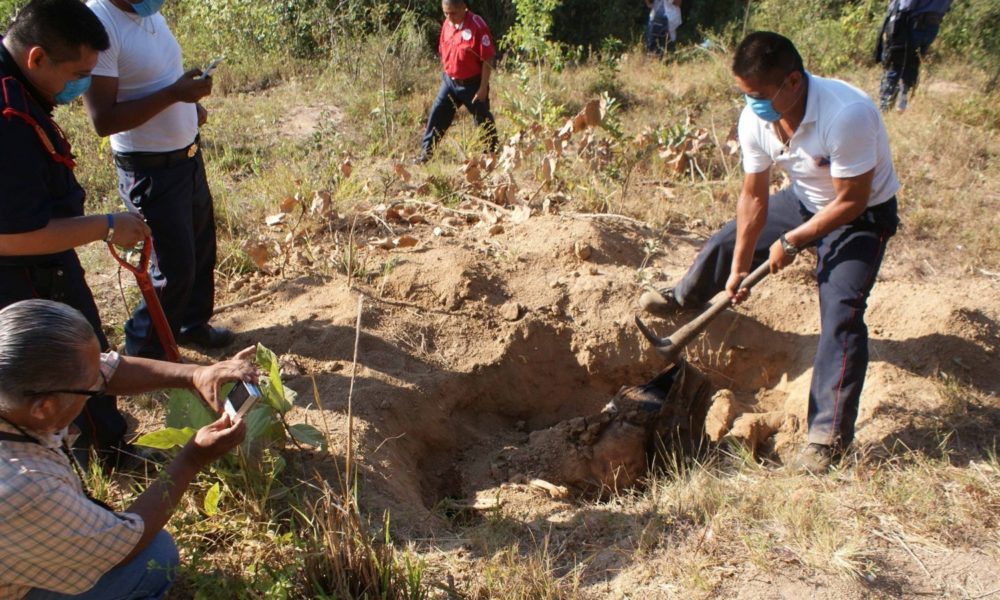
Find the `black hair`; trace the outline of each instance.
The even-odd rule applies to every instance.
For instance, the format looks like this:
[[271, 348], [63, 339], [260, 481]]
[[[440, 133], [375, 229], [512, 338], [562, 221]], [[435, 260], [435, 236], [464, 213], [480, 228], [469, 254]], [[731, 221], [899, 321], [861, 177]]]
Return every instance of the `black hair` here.
[[732, 70], [735, 76], [745, 80], [754, 79], [764, 83], [777, 85], [789, 74], [796, 71], [804, 73], [804, 68], [802, 58], [792, 42], [788, 38], [773, 32], [760, 31], [747, 35], [737, 48], [733, 59]]
[[93, 12], [81, 0], [32, 0], [20, 10], [6, 34], [15, 47], [22, 49], [40, 45], [55, 63], [79, 59], [81, 46], [86, 46], [96, 51], [104, 51], [110, 47], [110, 42], [104, 26]]

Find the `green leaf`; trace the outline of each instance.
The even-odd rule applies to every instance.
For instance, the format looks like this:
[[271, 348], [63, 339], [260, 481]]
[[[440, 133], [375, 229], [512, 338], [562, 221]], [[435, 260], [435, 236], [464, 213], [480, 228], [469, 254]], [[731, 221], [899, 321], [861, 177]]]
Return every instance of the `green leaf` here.
[[261, 387], [265, 402], [271, 406], [274, 410], [283, 415], [291, 409], [291, 404], [284, 393], [286, 389], [281, 382], [279, 360], [273, 352], [262, 345], [258, 343], [256, 357], [258, 363], [262, 369], [268, 372], [266, 385]]
[[166, 427], [181, 428], [188, 427], [198, 429], [215, 421], [217, 417], [203, 402], [196, 394], [188, 390], [180, 389], [174, 389], [170, 391], [166, 409]]
[[319, 448], [325, 448], [326, 440], [324, 434], [315, 427], [311, 425], [303, 423], [299, 423], [289, 426], [289, 430], [292, 437], [300, 443]]
[[203, 508], [206, 515], [210, 517], [218, 513], [218, 507], [221, 495], [221, 490], [220, 485], [217, 481], [207, 492], [203, 504]]
[[193, 428], [189, 427], [181, 428], [168, 427], [164, 429], [146, 434], [138, 438], [135, 443], [137, 445], [163, 450], [184, 446], [197, 431]]

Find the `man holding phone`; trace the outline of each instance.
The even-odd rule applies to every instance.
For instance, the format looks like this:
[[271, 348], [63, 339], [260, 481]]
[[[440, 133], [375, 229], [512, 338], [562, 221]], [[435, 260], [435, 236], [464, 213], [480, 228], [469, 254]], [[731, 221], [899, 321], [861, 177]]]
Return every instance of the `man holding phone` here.
[[[120, 195], [129, 209], [141, 213], [151, 228], [155, 255], [149, 271], [177, 343], [219, 349], [232, 343], [233, 335], [229, 330], [208, 325], [214, 310], [214, 270], [216, 258], [216, 238], [213, 206], [199, 145], [199, 127], [205, 123], [208, 112], [197, 102], [212, 92], [212, 79], [196, 69], [183, 72], [181, 50], [159, 10], [165, 0], [91, 0], [88, 4], [107, 29], [111, 46], [101, 53], [93, 72], [92, 83], [83, 100], [99, 136], [109, 135], [118, 174]], [[161, 358], [164, 354], [145, 303], [140, 303], [125, 326], [125, 351], [128, 355]]]

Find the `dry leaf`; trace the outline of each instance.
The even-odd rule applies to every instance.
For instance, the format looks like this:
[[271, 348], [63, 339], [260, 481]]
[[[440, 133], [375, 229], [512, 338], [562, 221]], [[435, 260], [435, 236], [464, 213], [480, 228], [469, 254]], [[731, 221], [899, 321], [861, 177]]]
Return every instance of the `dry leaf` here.
[[419, 214], [413, 214], [406, 219], [412, 225], [416, 224], [427, 223], [427, 219], [423, 215]]
[[400, 209], [395, 206], [388, 208], [385, 212], [385, 216], [387, 220], [396, 221], [403, 220], [403, 215], [401, 215]]
[[402, 248], [406, 248], [416, 246], [419, 240], [411, 236], [405, 235], [395, 239], [393, 243], [395, 247]]
[[279, 213], [265, 217], [265, 221], [266, 225], [274, 227], [280, 225], [286, 220], [287, 214], [285, 213]]
[[576, 132], [584, 130], [588, 128], [586, 117], [581, 110], [581, 113], [579, 113], [572, 119], [573, 131]]
[[602, 101], [595, 99], [587, 103], [581, 112], [583, 113], [587, 127], [597, 127], [603, 122], [604, 110], [602, 110], [601, 102]]
[[350, 176], [353, 170], [351, 158], [346, 158], [340, 163], [339, 168], [342, 176], [346, 178]]
[[315, 192], [310, 208], [310, 212], [315, 215], [324, 215], [331, 211], [333, 206], [331, 194], [325, 190], [322, 190]]
[[481, 220], [488, 225], [492, 225], [499, 222], [500, 218], [496, 211], [485, 206], [482, 210], [483, 215]]
[[572, 119], [569, 119], [565, 124], [558, 132], [557, 137], [561, 139], [567, 139], [571, 137], [572, 133], [579, 130], [576, 125], [576, 118]]
[[298, 204], [296, 199], [292, 197], [286, 197], [281, 200], [279, 207], [282, 213], [292, 213]]
[[555, 173], [557, 162], [557, 158], [553, 156], [547, 156], [542, 159], [541, 167], [543, 180], [547, 182], [551, 180]]
[[405, 183], [407, 183], [411, 180], [412, 176], [404, 166], [403, 164], [399, 163], [395, 163], [393, 168], [397, 176], [401, 180]]
[[465, 225], [465, 221], [456, 217], [445, 217], [441, 222], [442, 226], [453, 228], [459, 228]]
[[476, 160], [469, 160], [461, 169], [467, 182], [474, 186], [481, 184], [482, 180], [478, 163]]
[[488, 231], [490, 235], [497, 235], [503, 233], [504, 229], [502, 225], [498, 223], [490, 227]]
[[252, 242], [248, 240], [243, 246], [243, 250], [251, 260], [257, 267], [257, 268], [262, 270], [269, 258], [269, 248], [266, 242], [260, 241]]
[[530, 218], [531, 210], [529, 206], [523, 205], [518, 205], [513, 210], [510, 219], [512, 223], [517, 224], [524, 223]]

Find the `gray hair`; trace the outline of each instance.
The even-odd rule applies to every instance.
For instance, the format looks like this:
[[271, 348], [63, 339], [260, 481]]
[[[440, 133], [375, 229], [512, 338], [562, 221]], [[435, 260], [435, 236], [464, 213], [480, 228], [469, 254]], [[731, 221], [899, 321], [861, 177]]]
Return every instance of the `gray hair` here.
[[47, 300], [34, 299], [17, 302], [0, 311], [0, 410], [5, 411], [24, 405], [32, 399], [24, 394], [28, 391], [42, 391], [60, 386], [59, 382], [74, 384], [73, 378], [80, 375], [81, 350], [96, 338], [92, 326], [79, 311], [67, 305]]

